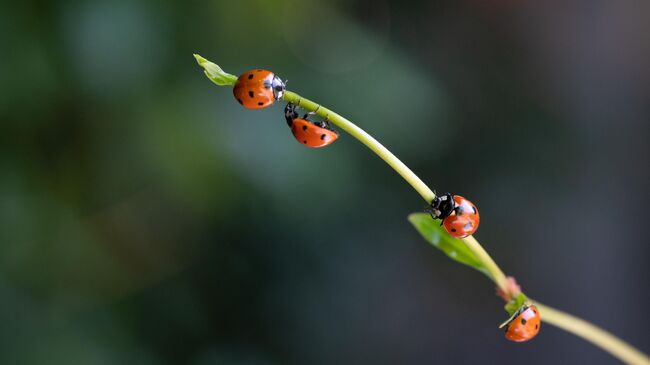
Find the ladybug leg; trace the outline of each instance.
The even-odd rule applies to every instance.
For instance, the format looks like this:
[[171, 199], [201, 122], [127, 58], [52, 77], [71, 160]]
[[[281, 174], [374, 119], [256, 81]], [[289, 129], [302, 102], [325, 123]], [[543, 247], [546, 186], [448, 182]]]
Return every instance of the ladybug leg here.
[[323, 121], [323, 127], [327, 129], [331, 130], [338, 133], [331, 125], [329, 122], [327, 118]]
[[440, 214], [441, 214], [440, 210], [435, 206], [434, 205], [435, 202], [432, 202], [429, 206], [424, 209], [425, 214], [426, 213], [429, 213], [434, 220], [440, 218]]
[[320, 105], [318, 105], [316, 109], [313, 111], [311, 111], [307, 113], [304, 115], [304, 119], [309, 119], [307, 118], [313, 115], [316, 115], [319, 109], [320, 109]]

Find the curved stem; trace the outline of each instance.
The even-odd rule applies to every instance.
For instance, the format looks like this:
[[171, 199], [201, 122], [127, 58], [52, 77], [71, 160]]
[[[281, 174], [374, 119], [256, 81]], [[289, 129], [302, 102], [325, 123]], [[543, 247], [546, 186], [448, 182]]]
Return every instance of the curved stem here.
[[435, 194], [428, 186], [391, 152], [369, 134], [345, 118], [334, 112], [312, 101], [302, 97], [297, 94], [287, 90], [284, 94], [284, 100], [310, 111], [314, 112], [323, 118], [327, 118], [331, 122], [347, 132], [369, 148], [389, 165], [409, 183], [422, 197], [429, 205], [435, 198]]
[[[363, 130], [345, 118], [336, 113], [293, 92], [285, 91], [284, 100], [310, 111], [314, 112], [347, 132], [369, 148], [392, 167], [398, 173], [430, 204], [435, 197], [433, 191], [393, 154], [375, 139]], [[650, 365], [648, 357], [627, 343], [592, 324], [573, 316], [539, 303], [535, 302], [540, 310], [543, 321], [581, 337], [608, 352], [627, 364], [636, 365]], [[468, 236], [462, 240], [472, 252], [484, 265], [496, 285], [505, 293], [509, 293], [510, 289], [505, 275], [491, 257], [473, 236]]]
[[511, 298], [515, 295], [510, 292], [510, 288], [507, 281], [506, 276], [491, 257], [473, 236], [468, 236], [462, 240], [475, 256], [479, 259], [490, 274], [491, 278], [500, 290], [505, 293], [509, 293]]
[[[374, 138], [353, 123], [338, 114], [291, 91], [285, 91], [284, 100], [313, 112], [326, 119], [347, 132], [369, 148], [389, 165], [407, 181], [422, 197], [429, 204], [436, 198], [435, 194], [427, 185], [393, 154]], [[600, 328], [588, 322], [568, 314], [539, 303], [535, 302], [542, 314], [543, 321], [581, 337], [608, 352], [627, 364], [636, 365], [650, 365], [650, 358], [630, 345]], [[472, 252], [483, 264], [489, 273], [491, 278], [504, 293], [513, 294], [507, 284], [506, 277], [503, 272], [480, 244], [472, 235], [462, 240]], [[194, 55], [197, 62], [204, 70], [207, 77], [216, 84], [221, 86], [232, 85], [236, 82], [236, 77], [225, 72], [215, 64], [196, 54]]]
[[608, 352], [625, 363], [635, 365], [646, 365], [650, 364], [650, 358], [646, 355], [630, 345], [606, 331], [586, 321], [569, 314], [547, 306], [533, 300], [539, 309], [542, 318], [544, 322], [551, 324], [586, 340]]
[[[398, 173], [420, 194], [425, 201], [429, 204], [435, 199], [435, 195], [431, 189], [401, 161], [392, 153], [373, 137], [350, 121], [329, 109], [322, 106], [291, 91], [286, 91], [284, 95], [284, 100], [317, 114], [323, 118], [327, 118], [329, 121], [347, 132], [369, 148], [374, 152], [388, 164]], [[500, 289], [507, 293], [508, 289], [505, 275], [488, 254], [473, 236], [462, 239], [475, 256], [479, 258], [484, 264], [490, 275]]]

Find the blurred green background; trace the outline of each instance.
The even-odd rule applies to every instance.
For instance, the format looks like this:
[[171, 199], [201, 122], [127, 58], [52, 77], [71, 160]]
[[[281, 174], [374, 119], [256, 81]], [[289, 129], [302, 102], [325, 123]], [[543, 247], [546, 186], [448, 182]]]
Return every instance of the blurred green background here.
[[204, 76], [191, 54], [199, 53], [236, 75], [255, 67], [269, 68], [288, 81], [288, 87], [345, 115], [379, 139], [436, 190], [458, 192], [478, 205], [483, 217], [477, 236], [506, 272], [515, 275], [530, 295], [601, 325], [645, 351], [650, 351], [648, 239], [650, 82], [650, 3], [631, 0], [600, 2], [574, 0], [557, 2], [499, 0], [425, 1], [402, 0], [306, 1], [151, 1], [95, 0], [1, 2], [0, 16], [0, 364], [431, 364], [520, 363], [615, 364], [615, 359], [579, 339], [547, 325], [535, 341], [521, 345], [507, 342], [497, 326], [506, 316], [490, 282], [474, 271], [453, 262], [423, 241], [405, 218], [426, 206], [419, 196], [377, 157], [346, 134], [326, 150], [309, 150], [295, 142], [282, 116], [282, 103], [261, 111], [244, 110], [233, 98], [230, 89], [213, 86]]

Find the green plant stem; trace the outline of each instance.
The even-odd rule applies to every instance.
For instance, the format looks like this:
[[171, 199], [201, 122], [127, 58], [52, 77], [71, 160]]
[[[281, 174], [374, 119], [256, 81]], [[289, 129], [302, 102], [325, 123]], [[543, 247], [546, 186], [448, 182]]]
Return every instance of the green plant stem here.
[[[284, 100], [310, 111], [314, 112], [322, 118], [327, 118], [329, 121], [347, 132], [369, 148], [387, 163], [411, 185], [422, 197], [429, 205], [436, 197], [433, 191], [411, 170], [392, 153], [373, 137], [350, 121], [329, 109], [322, 106], [295, 93], [287, 90], [284, 95]], [[507, 293], [508, 289], [505, 275], [488, 254], [473, 236], [469, 236], [463, 240], [476, 257], [477, 257], [483, 262], [491, 277], [499, 288]]]
[[[315, 113], [321, 117], [326, 118], [332, 123], [347, 132], [369, 148], [387, 163], [398, 173], [429, 203], [436, 197], [433, 191], [393, 154], [369, 134], [345, 118], [329, 109], [290, 91], [285, 91], [284, 100]], [[602, 329], [581, 319], [539, 303], [535, 302], [538, 306], [543, 321], [581, 337], [608, 352], [625, 363], [633, 365], [650, 365], [650, 359], [644, 354], [625, 342]], [[484, 265], [494, 283], [505, 293], [511, 293], [504, 273], [480, 244], [472, 235], [463, 239], [463, 241], [472, 252]]]
[[506, 276], [487, 252], [473, 236], [469, 236], [461, 240], [465, 243], [465, 244], [472, 252], [484, 265], [493, 281], [499, 289], [505, 293], [509, 293], [512, 298], [515, 294], [510, 292], [510, 288], [507, 281]]
[[[650, 358], [630, 345], [600, 328], [586, 321], [534, 301], [538, 307], [543, 321], [580, 337], [603, 349], [627, 364], [636, 365], [650, 365]], [[284, 95], [284, 100], [297, 105], [328, 120], [354, 137], [374, 152], [406, 180], [422, 197], [427, 203], [431, 203], [435, 197], [433, 191], [394, 155], [374, 138], [353, 123], [334, 112], [292, 92], [286, 91]], [[472, 252], [483, 264], [493, 281], [504, 293], [509, 293], [512, 298], [515, 293], [510, 293], [506, 278], [503, 272], [479, 243], [472, 235], [462, 240]], [[216, 84], [222, 86], [232, 86], [236, 81], [236, 77], [225, 72], [215, 64], [196, 54], [194, 55], [197, 62], [204, 70], [207, 77]]]
[[409, 183], [422, 197], [427, 203], [431, 203], [436, 197], [434, 193], [425, 183], [391, 152], [369, 134], [345, 118], [334, 112], [310, 100], [301, 97], [295, 93], [287, 90], [284, 95], [284, 100], [310, 111], [312, 111], [323, 118], [328, 120], [354, 137], [369, 148], [389, 165]]
[[582, 338], [601, 348], [620, 360], [625, 363], [635, 365], [648, 365], [650, 361], [649, 357], [632, 346], [606, 331], [586, 321], [569, 314], [547, 306], [533, 300], [540, 311], [543, 321], [546, 322]]

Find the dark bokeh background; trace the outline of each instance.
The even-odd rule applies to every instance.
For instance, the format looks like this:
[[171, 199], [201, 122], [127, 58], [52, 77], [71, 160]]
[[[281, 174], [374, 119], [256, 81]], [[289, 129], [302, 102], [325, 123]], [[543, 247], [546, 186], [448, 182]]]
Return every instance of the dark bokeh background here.
[[482, 224], [477, 236], [500, 265], [538, 299], [600, 324], [645, 351], [650, 351], [649, 241], [650, 1], [593, 1], [469, 0], [444, 2], [398, 0], [314, 1], [152, 1], [96, 0], [2, 2], [0, 15], [0, 364], [469, 364], [616, 364], [611, 356], [577, 338], [547, 325], [535, 341], [525, 344], [508, 343], [496, 327], [506, 317], [489, 281], [477, 272], [455, 263], [425, 243], [406, 221], [407, 214], [425, 207], [417, 194], [373, 154], [346, 134], [330, 148], [310, 151], [294, 141], [282, 117], [282, 104], [260, 111], [246, 111], [235, 102], [229, 89], [215, 87], [203, 75], [191, 55], [198, 52], [236, 75], [254, 67], [269, 68], [290, 81], [289, 88], [331, 107], [369, 130], [437, 191], [452, 191], [470, 198], [481, 208]]

